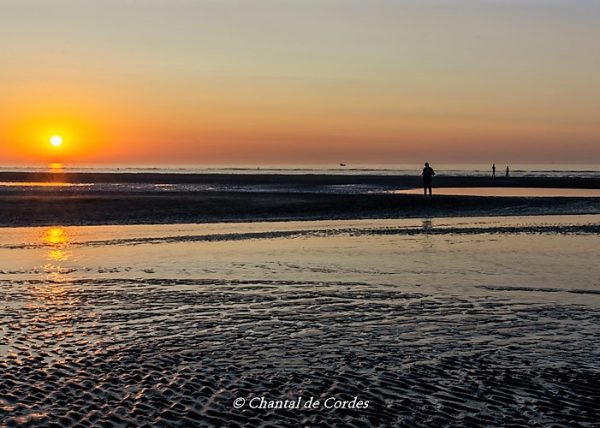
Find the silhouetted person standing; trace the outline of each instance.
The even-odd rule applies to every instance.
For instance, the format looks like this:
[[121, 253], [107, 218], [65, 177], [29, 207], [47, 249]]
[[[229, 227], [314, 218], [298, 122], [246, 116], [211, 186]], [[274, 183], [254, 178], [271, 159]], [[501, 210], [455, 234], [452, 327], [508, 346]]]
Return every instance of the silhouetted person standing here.
[[506, 169], [506, 177], [509, 177], [510, 169], [509, 171], [509, 166], [507, 166]]
[[429, 195], [431, 198], [432, 194], [432, 179], [435, 174], [435, 171], [428, 165], [430, 164], [426, 162], [424, 165], [425, 166], [422, 171], [423, 182], [424, 190], [424, 195], [426, 198], [427, 194], [427, 190], [429, 190]]
[[492, 178], [495, 178], [496, 174], [496, 167], [494, 163], [492, 166]]

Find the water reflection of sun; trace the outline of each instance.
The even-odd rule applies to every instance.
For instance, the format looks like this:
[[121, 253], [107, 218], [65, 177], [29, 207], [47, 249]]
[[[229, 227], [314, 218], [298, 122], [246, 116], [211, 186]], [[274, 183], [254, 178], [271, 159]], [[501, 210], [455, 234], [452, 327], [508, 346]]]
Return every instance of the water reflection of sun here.
[[45, 264], [44, 269], [49, 280], [56, 282], [64, 281], [64, 276], [66, 269], [56, 262], [64, 262], [69, 260], [71, 256], [71, 251], [68, 250], [70, 242], [70, 237], [65, 229], [58, 227], [53, 227], [45, 231], [42, 236], [42, 243], [50, 248], [45, 258], [52, 263]]
[[54, 162], [49, 165], [49, 170], [50, 172], [55, 174], [64, 173], [64, 168], [62, 163], [56, 162]]
[[67, 261], [70, 257], [70, 253], [63, 250], [58, 249], [56, 250], [51, 250], [49, 251], [47, 256], [48, 260], [57, 261]]
[[80, 316], [81, 300], [69, 277], [75, 270], [66, 264], [71, 256], [71, 242], [72, 236], [62, 227], [52, 227], [38, 232], [36, 239], [42, 246], [46, 263], [41, 270], [45, 278], [41, 282], [34, 281], [26, 288], [30, 297], [26, 305], [33, 319], [34, 330], [39, 338], [60, 342], [74, 335], [73, 320]]
[[54, 227], [49, 229], [44, 232], [43, 237], [43, 243], [47, 245], [56, 246], [61, 246], [69, 244], [69, 236], [67, 232], [62, 228], [58, 227]]

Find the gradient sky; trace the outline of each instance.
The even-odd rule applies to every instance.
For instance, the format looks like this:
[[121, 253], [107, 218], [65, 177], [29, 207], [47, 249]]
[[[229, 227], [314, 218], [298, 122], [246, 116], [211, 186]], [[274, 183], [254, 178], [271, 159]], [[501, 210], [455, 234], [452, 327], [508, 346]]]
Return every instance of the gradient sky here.
[[[435, 162], [560, 163], [598, 164], [600, 157], [600, 1], [504, 0], [416, 0], [412, 1], [292, 0], [187, 1], [119, 0], [104, 1], [0, 0], [0, 164], [57, 161], [80, 163], [159, 164], [388, 163]], [[47, 139], [57, 133], [66, 139], [62, 149], [51, 151]]]

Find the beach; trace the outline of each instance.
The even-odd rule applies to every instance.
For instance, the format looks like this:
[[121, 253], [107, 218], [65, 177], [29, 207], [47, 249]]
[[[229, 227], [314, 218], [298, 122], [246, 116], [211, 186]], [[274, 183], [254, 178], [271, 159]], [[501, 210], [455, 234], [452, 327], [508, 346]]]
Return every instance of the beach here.
[[596, 426], [599, 416], [596, 403], [600, 397], [600, 294], [597, 288], [599, 251], [600, 215], [307, 221], [191, 224], [4, 228], [0, 250], [0, 293], [4, 307], [0, 317], [0, 419], [5, 426], [298, 426]]
[[297, 426], [553, 426], [593, 426], [600, 418], [595, 403], [600, 397], [600, 300], [597, 238], [600, 233], [600, 181], [596, 178], [559, 177], [496, 179], [481, 177], [438, 177], [434, 191], [451, 193], [425, 199], [419, 192], [420, 177], [372, 175], [172, 174], [92, 173], [56, 174], [0, 172], [0, 226], [0, 294], [4, 309], [0, 318], [0, 418], [3, 426]]

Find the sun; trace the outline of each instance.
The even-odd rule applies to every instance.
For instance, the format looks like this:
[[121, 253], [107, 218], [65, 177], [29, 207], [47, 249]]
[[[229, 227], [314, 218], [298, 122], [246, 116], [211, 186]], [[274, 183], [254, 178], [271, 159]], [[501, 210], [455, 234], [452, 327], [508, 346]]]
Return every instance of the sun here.
[[50, 139], [50, 144], [55, 147], [58, 147], [62, 145], [63, 141], [62, 137], [60, 136], [52, 136]]

